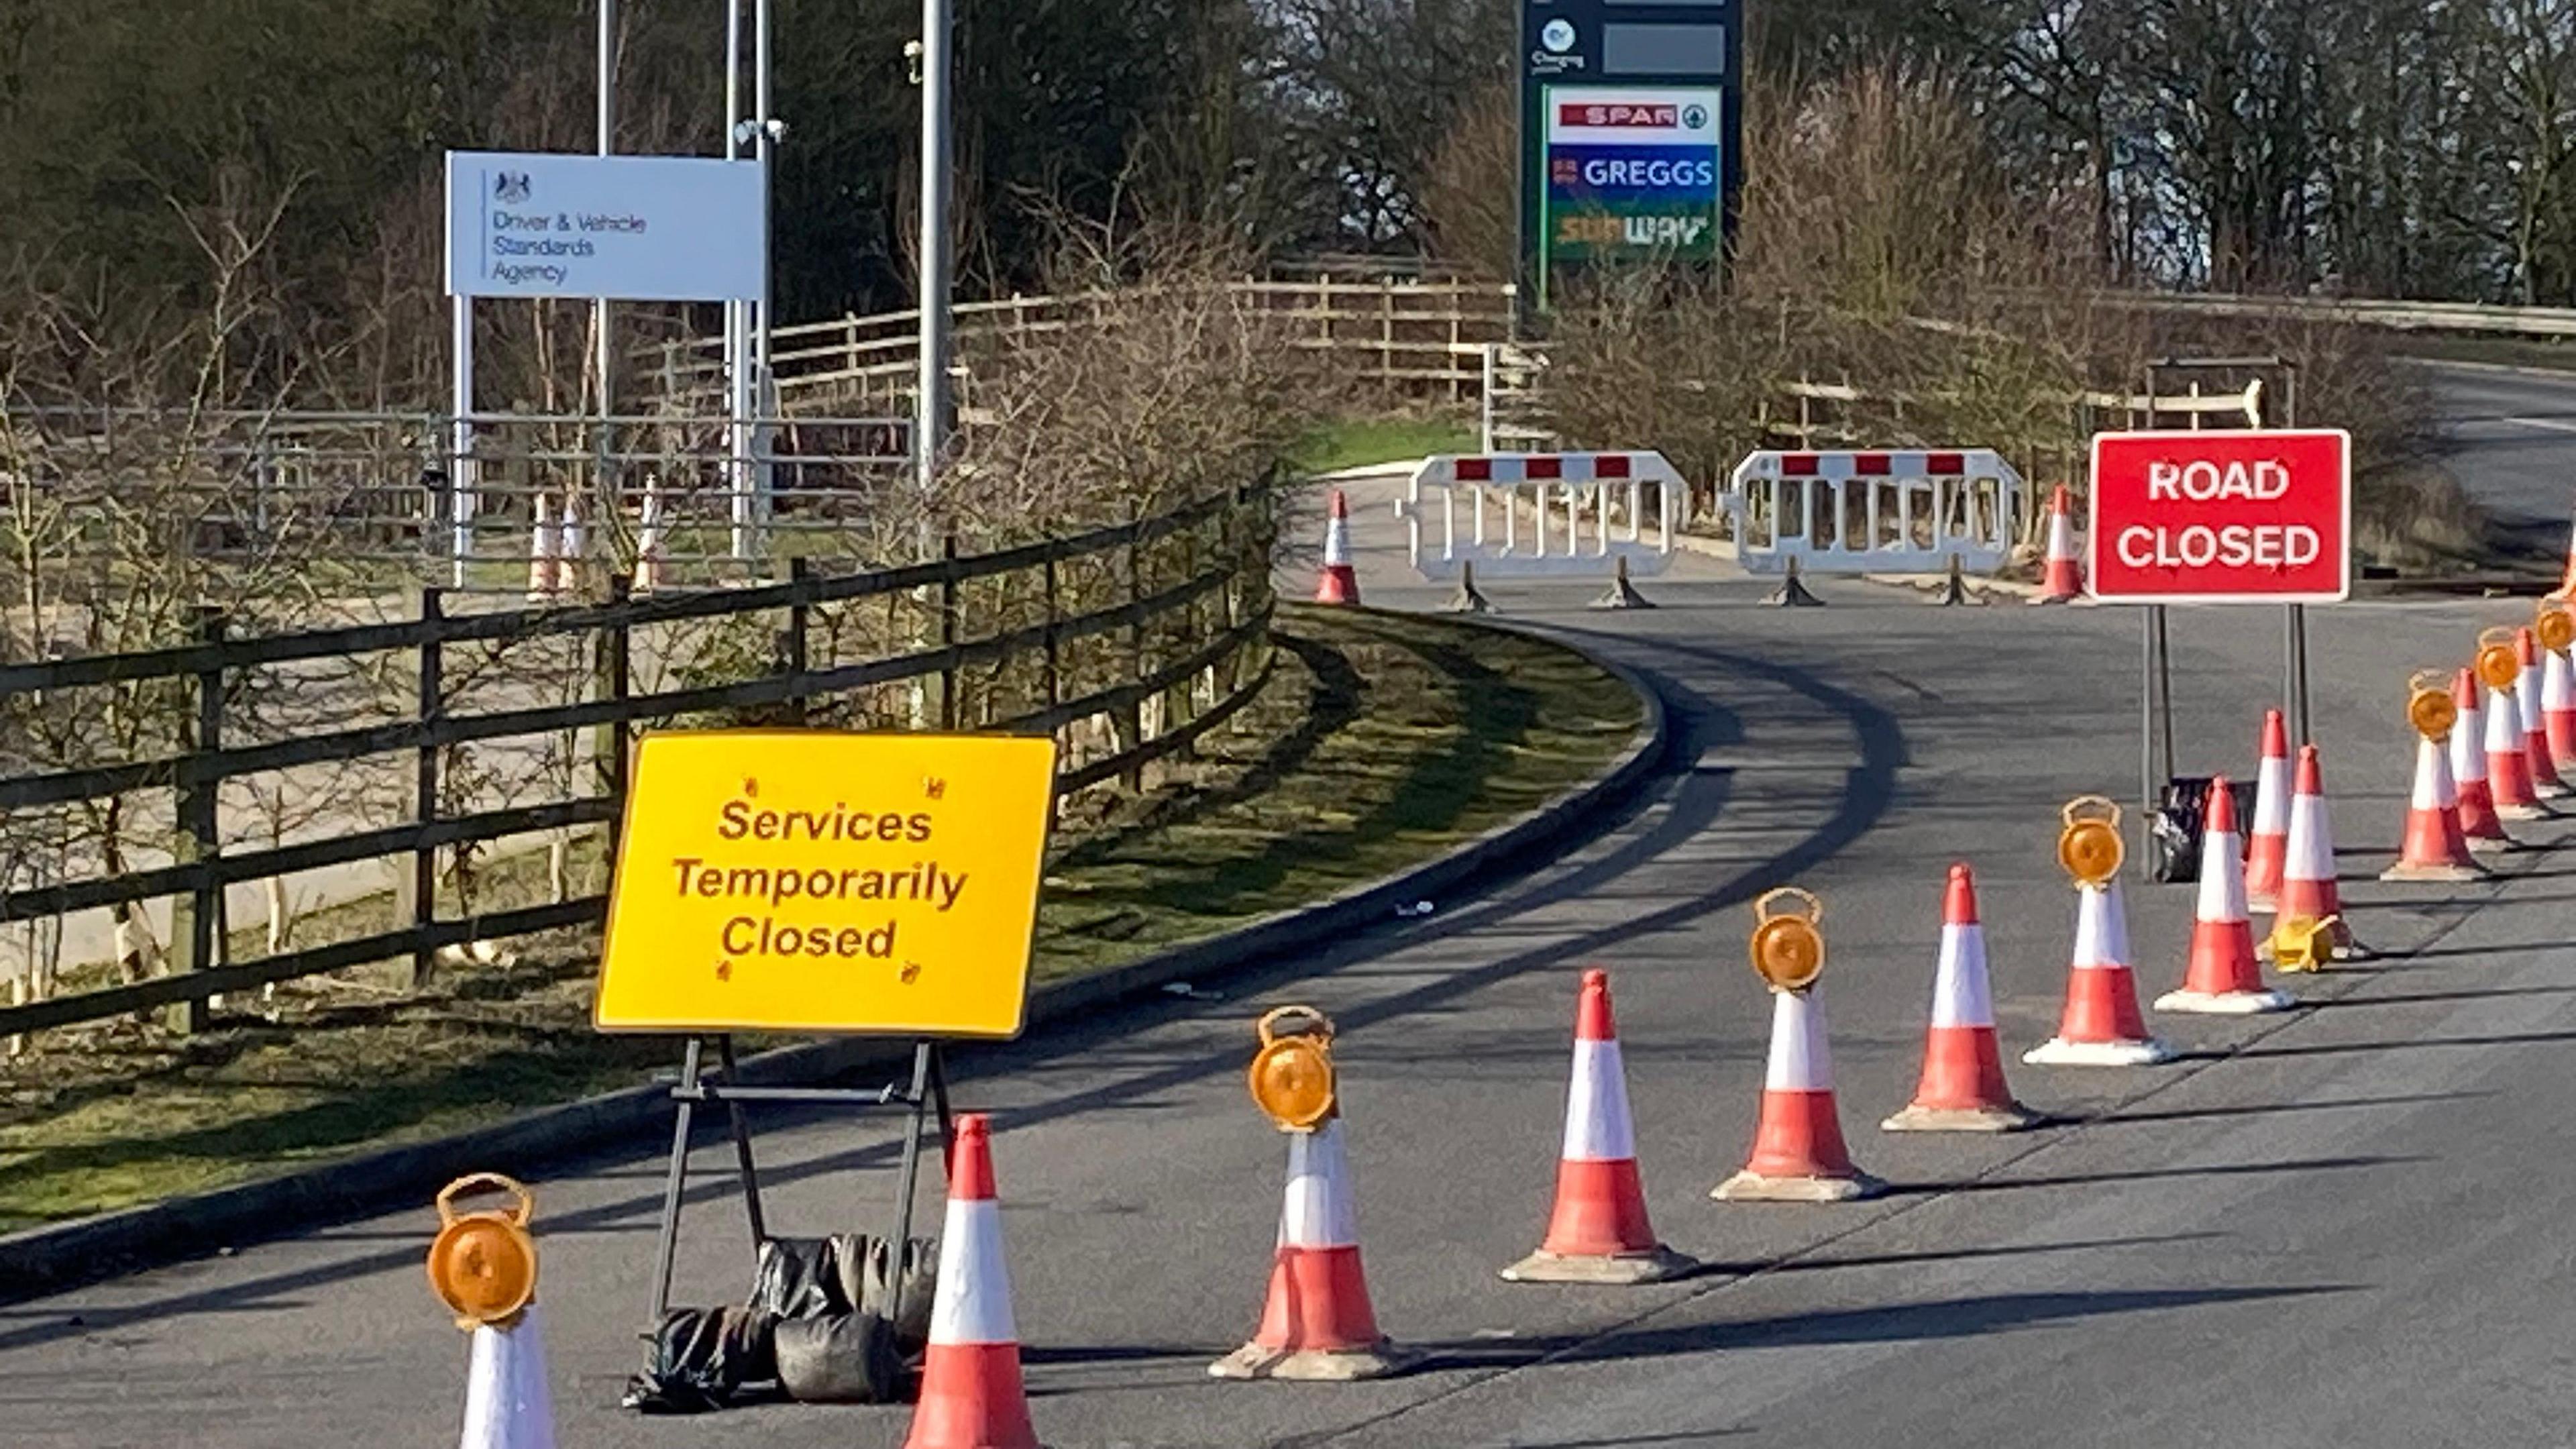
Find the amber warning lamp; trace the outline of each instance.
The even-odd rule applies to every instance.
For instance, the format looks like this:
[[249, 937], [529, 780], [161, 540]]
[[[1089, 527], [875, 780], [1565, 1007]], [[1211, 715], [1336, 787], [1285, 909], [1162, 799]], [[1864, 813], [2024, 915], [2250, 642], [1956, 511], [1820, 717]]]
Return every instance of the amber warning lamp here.
[[1273, 1009], [1256, 1022], [1259, 1045], [1247, 1076], [1251, 1098], [1283, 1131], [1312, 1132], [1335, 1112], [1337, 1101], [1336, 1076], [1331, 1054], [1333, 1023], [1315, 1008], [1299, 1005]]
[[2410, 724], [2429, 741], [2440, 743], [2447, 738], [2458, 721], [2458, 707], [2441, 671], [2425, 670], [2410, 677], [2407, 713]]
[[2079, 885], [2102, 888], [2118, 874], [2125, 858], [2125, 846], [2119, 830], [2121, 810], [2115, 802], [2098, 795], [2085, 795], [2068, 802], [2061, 810], [2063, 826], [2058, 844], [2058, 859]]
[[2341, 917], [2329, 916], [2321, 919], [2299, 916], [2280, 921], [2273, 930], [2269, 942], [2275, 964], [2283, 972], [2320, 972], [2332, 957], [2335, 932]]
[[2571, 613], [2565, 605], [2553, 600], [2542, 600], [2537, 607], [2534, 629], [2540, 643], [2551, 652], [2565, 652], [2576, 640], [2576, 613]]
[[1821, 974], [1826, 949], [1819, 927], [1823, 910], [1821, 902], [1813, 893], [1797, 887], [1779, 887], [1763, 894], [1753, 905], [1756, 921], [1749, 943], [1752, 966], [1775, 991], [1802, 991], [1812, 986]]
[[[427, 1270], [433, 1289], [455, 1315], [459, 1328], [504, 1327], [516, 1321], [532, 1299], [537, 1273], [537, 1253], [528, 1225], [533, 1215], [533, 1196], [524, 1185], [499, 1173], [476, 1173], [450, 1183], [435, 1199], [442, 1225], [428, 1253]], [[515, 1199], [506, 1207], [459, 1214], [454, 1201], [468, 1192], [494, 1190]]]
[[2515, 643], [2514, 629], [2500, 626], [2483, 630], [2479, 636], [2479, 647], [2474, 660], [2475, 672], [2490, 688], [2501, 691], [2512, 688], [2521, 674]]

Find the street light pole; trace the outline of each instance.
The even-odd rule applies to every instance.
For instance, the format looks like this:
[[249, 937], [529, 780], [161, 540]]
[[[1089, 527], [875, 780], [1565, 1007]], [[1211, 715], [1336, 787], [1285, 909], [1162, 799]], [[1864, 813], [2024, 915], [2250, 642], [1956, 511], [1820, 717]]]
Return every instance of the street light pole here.
[[[610, 419], [614, 412], [613, 379], [613, 347], [609, 298], [594, 298], [595, 362], [600, 423], [597, 487], [599, 508], [613, 509], [614, 494], [610, 487], [609, 468], [613, 442]], [[596, 146], [599, 157], [611, 156], [614, 150], [617, 0], [598, 0], [596, 111]]]
[[950, 409], [948, 392], [951, 286], [948, 214], [951, 188], [952, 120], [950, 98], [951, 64], [951, 0], [923, 0], [920, 72], [922, 89], [921, 176], [918, 299], [918, 373], [913, 445], [915, 475], [922, 515], [925, 557], [930, 546], [928, 507], [933, 495], [938, 465], [945, 447]]

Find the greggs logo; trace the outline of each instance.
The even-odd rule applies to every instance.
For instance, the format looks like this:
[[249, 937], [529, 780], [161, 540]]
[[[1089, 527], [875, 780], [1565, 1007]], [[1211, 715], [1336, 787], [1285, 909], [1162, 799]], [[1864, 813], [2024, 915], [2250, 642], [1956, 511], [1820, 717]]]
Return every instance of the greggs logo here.
[[1680, 125], [1679, 106], [1674, 104], [1593, 103], [1571, 102], [1560, 105], [1559, 125], [1580, 127], [1666, 129]]

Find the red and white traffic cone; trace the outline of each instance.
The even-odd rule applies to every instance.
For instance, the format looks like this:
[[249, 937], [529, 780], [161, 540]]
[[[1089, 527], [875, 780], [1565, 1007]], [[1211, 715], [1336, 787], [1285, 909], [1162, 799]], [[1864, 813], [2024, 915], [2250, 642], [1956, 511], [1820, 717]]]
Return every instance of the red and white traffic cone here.
[[2045, 571], [2036, 603], [2060, 603], [2072, 601], [2083, 596], [2084, 588], [2072, 521], [2069, 489], [2061, 483], [2052, 492], [2049, 510], [2049, 525]]
[[1341, 1117], [1332, 1115], [1311, 1131], [1289, 1133], [1289, 1164], [1280, 1226], [1264, 1311], [1252, 1340], [1209, 1367], [1212, 1376], [1241, 1379], [1359, 1380], [1384, 1376], [1405, 1366], [1411, 1357], [1394, 1348], [1377, 1325], [1361, 1262]]
[[2570, 794], [2567, 784], [2562, 780], [2547, 728], [2543, 691], [2544, 683], [2543, 653], [2531, 627], [2516, 630], [2516, 656], [2520, 671], [2516, 689], [2516, 700], [2525, 738], [2525, 753], [2536, 797], [2545, 799], [2562, 798]]
[[2540, 696], [2545, 733], [2553, 760], [2561, 766], [2562, 778], [2567, 770], [2576, 770], [2576, 668], [2566, 651], [2544, 650]]
[[2184, 986], [2157, 999], [2156, 1010], [2203, 1014], [2250, 1014], [2285, 1010], [2297, 1004], [2287, 992], [2263, 987], [2248, 915], [2234, 806], [2224, 777], [2211, 779], [2204, 821], [2198, 895], [2190, 954]]
[[534, 496], [528, 592], [531, 603], [549, 601], [561, 588], [559, 558], [560, 542], [549, 496], [540, 491]]
[[2462, 667], [2455, 676], [2453, 694], [2456, 716], [2449, 743], [2449, 759], [2456, 786], [2457, 807], [2462, 831], [2473, 850], [2503, 850], [2513, 845], [2500, 820], [2490, 778], [2483, 713], [2479, 703], [2478, 688], [2471, 670]]
[[2463, 882], [2487, 878], [2491, 872], [2474, 860], [2462, 824], [2459, 793], [2450, 768], [2449, 753], [2441, 741], [2419, 740], [2418, 757], [2399, 861], [2381, 873], [2382, 881]]
[[2253, 822], [2245, 868], [2246, 890], [2249, 906], [2269, 907], [2280, 890], [2287, 850], [2290, 812], [2290, 759], [2283, 713], [2276, 709], [2267, 711], [2263, 722]]
[[1823, 1012], [1813, 987], [1798, 991], [1776, 990], [1773, 1026], [1757, 1135], [1747, 1166], [1713, 1190], [1711, 1197], [1729, 1201], [1843, 1201], [1875, 1196], [1885, 1188], [1882, 1182], [1860, 1171], [1852, 1162], [1840, 1126]]
[[648, 473], [646, 477], [637, 540], [637, 556], [633, 582], [635, 593], [649, 593], [663, 585], [666, 566], [665, 514], [666, 498], [657, 474]]
[[2079, 910], [2065, 1005], [2057, 1036], [2024, 1054], [2025, 1063], [2045, 1065], [2118, 1066], [2152, 1065], [2172, 1059], [2171, 1047], [2148, 1031], [2137, 997], [2123, 901], [2116, 878], [2101, 886], [2078, 885]]
[[979, 1113], [958, 1116], [948, 1164], [949, 1190], [939, 1254], [930, 1327], [919, 1394], [905, 1449], [1038, 1449], [1024, 1390], [991, 1156], [989, 1120]]
[[2312, 744], [2301, 747], [2298, 758], [2284, 881], [2274, 913], [2275, 924], [2297, 920], [2322, 921], [2335, 918], [2331, 933], [2337, 959], [2350, 959], [2361, 954], [2342, 912], [2328, 806], [2322, 792], [2321, 766], [2318, 748]]
[[2005, 1079], [1994, 1022], [1986, 949], [1970, 868], [1964, 864], [1951, 866], [1945, 892], [1941, 941], [1922, 1072], [1912, 1104], [1881, 1124], [1888, 1131], [2012, 1131], [2028, 1129], [2044, 1119], [2013, 1099]]
[[554, 1449], [555, 1440], [548, 1373], [537, 1306], [532, 1303], [506, 1324], [480, 1323], [472, 1329], [468, 1384], [460, 1449]]
[[2531, 773], [2527, 739], [2515, 691], [2488, 687], [2485, 697], [2484, 714], [2486, 764], [2495, 813], [2504, 821], [2544, 819], [2549, 812], [2540, 805]]
[[1585, 970], [1579, 995], [1574, 1052], [1553, 1208], [1542, 1244], [1535, 1252], [1500, 1272], [1507, 1281], [1631, 1284], [1663, 1281], [1694, 1266], [1694, 1261], [1659, 1242], [1650, 1225], [1636, 1155], [1632, 1122], [1606, 971]]
[[1331, 491], [1322, 565], [1315, 601], [1322, 604], [1355, 605], [1360, 604], [1360, 593], [1351, 554], [1347, 500], [1341, 489]]

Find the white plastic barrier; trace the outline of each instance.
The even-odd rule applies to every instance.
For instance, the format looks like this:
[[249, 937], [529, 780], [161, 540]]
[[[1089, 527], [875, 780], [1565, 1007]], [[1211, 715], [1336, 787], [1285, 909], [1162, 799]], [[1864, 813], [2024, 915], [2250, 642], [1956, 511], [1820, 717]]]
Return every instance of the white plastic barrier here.
[[[1660, 573], [1671, 557], [1675, 514], [1685, 488], [1680, 476], [1659, 453], [1644, 452], [1520, 453], [1429, 457], [1417, 468], [1395, 510], [1405, 524], [1411, 565], [1428, 580], [1456, 578], [1461, 564], [1472, 562], [1479, 577], [1610, 577], [1623, 557], [1632, 576]], [[1426, 524], [1437, 527], [1436, 538], [1426, 546]]]
[[1726, 504], [1739, 561], [1749, 572], [1777, 573], [1795, 558], [1802, 573], [1928, 573], [1945, 571], [1954, 557], [1965, 572], [1989, 572], [2001, 566], [2031, 505], [2027, 483], [1991, 449], [1929, 450], [1764, 451], [1752, 454], [1734, 471]]

